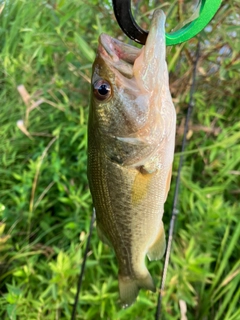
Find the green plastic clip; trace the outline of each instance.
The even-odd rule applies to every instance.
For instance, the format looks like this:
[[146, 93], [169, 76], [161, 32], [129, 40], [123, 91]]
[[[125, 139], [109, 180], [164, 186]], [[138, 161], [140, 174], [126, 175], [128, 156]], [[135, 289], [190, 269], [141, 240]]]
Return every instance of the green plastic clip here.
[[166, 45], [169, 46], [175, 45], [186, 41], [194, 37], [195, 36], [205, 28], [214, 16], [219, 8], [221, 3], [221, 0], [202, 0], [200, 4], [200, 9], [199, 16], [195, 19], [189, 23], [185, 25], [180, 29], [171, 33], [166, 33]]

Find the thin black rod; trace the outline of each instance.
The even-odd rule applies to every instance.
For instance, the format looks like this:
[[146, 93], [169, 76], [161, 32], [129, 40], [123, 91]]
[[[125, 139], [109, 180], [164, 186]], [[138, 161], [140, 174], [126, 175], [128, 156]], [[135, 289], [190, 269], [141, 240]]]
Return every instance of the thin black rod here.
[[184, 157], [183, 153], [186, 147], [188, 127], [190, 118], [193, 110], [194, 104], [194, 95], [196, 84], [197, 65], [200, 55], [200, 42], [198, 42], [196, 51], [195, 55], [195, 59], [193, 67], [192, 79], [192, 83], [190, 88], [189, 101], [186, 119], [185, 123], [183, 139], [182, 143], [181, 154], [179, 162], [178, 171], [176, 180], [176, 184], [175, 188], [173, 205], [170, 224], [168, 240], [166, 254], [165, 258], [160, 287], [160, 291], [158, 297], [157, 309], [156, 311], [155, 320], [159, 320], [161, 316], [162, 310], [162, 299], [165, 286], [166, 279], [168, 266], [169, 264], [171, 248], [173, 236], [175, 222], [177, 218], [178, 210], [177, 208], [178, 204], [178, 199], [180, 183], [180, 178]]
[[85, 267], [87, 258], [87, 255], [89, 250], [93, 227], [95, 219], [95, 209], [93, 209], [90, 225], [89, 229], [89, 233], [85, 250], [83, 260], [81, 267], [80, 275], [78, 281], [77, 288], [77, 292], [75, 296], [75, 299], [73, 308], [71, 316], [71, 320], [74, 320], [76, 315], [77, 303], [78, 305], [79, 294], [81, 290], [82, 283], [83, 277], [85, 271]]

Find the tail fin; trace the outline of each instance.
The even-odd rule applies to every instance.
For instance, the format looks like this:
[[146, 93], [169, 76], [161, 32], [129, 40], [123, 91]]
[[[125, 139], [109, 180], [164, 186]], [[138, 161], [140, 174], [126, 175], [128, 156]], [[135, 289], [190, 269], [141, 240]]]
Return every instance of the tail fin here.
[[142, 288], [155, 292], [156, 290], [153, 280], [151, 276], [148, 272], [145, 278], [133, 279], [119, 275], [119, 287], [120, 297], [122, 304], [123, 308], [127, 308], [128, 307], [135, 302], [136, 299], [138, 295], [139, 290]]

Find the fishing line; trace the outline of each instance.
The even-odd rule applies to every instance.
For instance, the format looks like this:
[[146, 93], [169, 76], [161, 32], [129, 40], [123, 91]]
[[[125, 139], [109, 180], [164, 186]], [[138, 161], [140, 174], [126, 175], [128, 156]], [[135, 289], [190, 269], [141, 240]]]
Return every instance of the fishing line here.
[[91, 237], [92, 235], [93, 227], [95, 219], [95, 208], [93, 208], [89, 230], [89, 233], [85, 250], [82, 264], [77, 286], [77, 292], [75, 296], [75, 299], [71, 316], [71, 320], [74, 320], [76, 315], [76, 311], [79, 297], [79, 292], [80, 294], [82, 284], [83, 276], [85, 271], [85, 267], [87, 258], [87, 255], [89, 250]]
[[171, 250], [171, 243], [172, 245], [174, 227], [178, 212], [177, 205], [178, 207], [178, 199], [180, 183], [180, 177], [183, 164], [184, 158], [183, 152], [185, 151], [187, 139], [188, 126], [191, 115], [193, 110], [194, 104], [194, 96], [196, 84], [197, 65], [200, 57], [200, 43], [198, 40], [195, 56], [195, 60], [193, 66], [192, 79], [192, 83], [190, 89], [188, 106], [186, 119], [184, 129], [181, 152], [179, 163], [175, 189], [174, 194], [173, 206], [172, 211], [168, 238], [167, 247], [163, 270], [162, 275], [162, 279], [160, 285], [160, 291], [159, 291], [157, 307], [156, 311], [155, 320], [159, 320], [161, 316], [162, 308], [162, 301], [165, 285]]

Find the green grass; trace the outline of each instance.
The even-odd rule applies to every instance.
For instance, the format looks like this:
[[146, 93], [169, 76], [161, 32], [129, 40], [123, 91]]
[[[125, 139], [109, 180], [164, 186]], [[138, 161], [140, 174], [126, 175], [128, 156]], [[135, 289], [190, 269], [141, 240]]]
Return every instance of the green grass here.
[[[80, 267], [87, 238], [90, 221], [92, 204], [86, 174], [87, 140], [86, 136], [91, 66], [95, 53], [99, 34], [104, 31], [115, 37], [123, 35], [114, 20], [110, 1], [68, 0], [37, 1], [31, 0], [0, 0], [0, 7], [5, 1], [5, 6], [0, 16], [0, 174], [0, 319], [54, 320], [59, 319], [70, 319]], [[181, 181], [179, 200], [179, 211], [163, 303], [165, 319], [180, 319], [180, 299], [186, 304], [188, 320], [240, 320], [239, 302], [240, 296], [239, 224], [240, 208], [240, 73], [238, 0], [226, 1], [211, 23], [212, 32], [205, 31], [198, 37], [201, 41], [201, 58], [198, 66], [197, 87], [194, 107]], [[111, 249], [99, 242], [94, 228], [76, 319], [154, 319], [157, 295], [142, 291], [137, 302], [130, 309], [122, 310], [119, 303], [116, 260]], [[192, 62], [197, 40], [193, 39], [187, 43], [168, 50], [171, 89], [178, 115], [178, 128], [176, 152], [171, 190], [165, 208], [164, 224], [167, 230], [169, 225], [175, 181], [180, 152], [182, 120], [185, 118], [191, 80]], [[153, 9], [153, 2], [141, 1], [138, 14], [145, 27], [150, 23], [146, 11]], [[177, 5], [164, 4], [168, 17], [169, 28], [177, 24]], [[163, 262], [151, 262], [148, 266], [158, 284]], [[26, 104], [17, 89], [20, 84], [24, 86], [31, 97]], [[24, 134], [17, 125], [18, 120], [23, 120], [29, 135]]]

